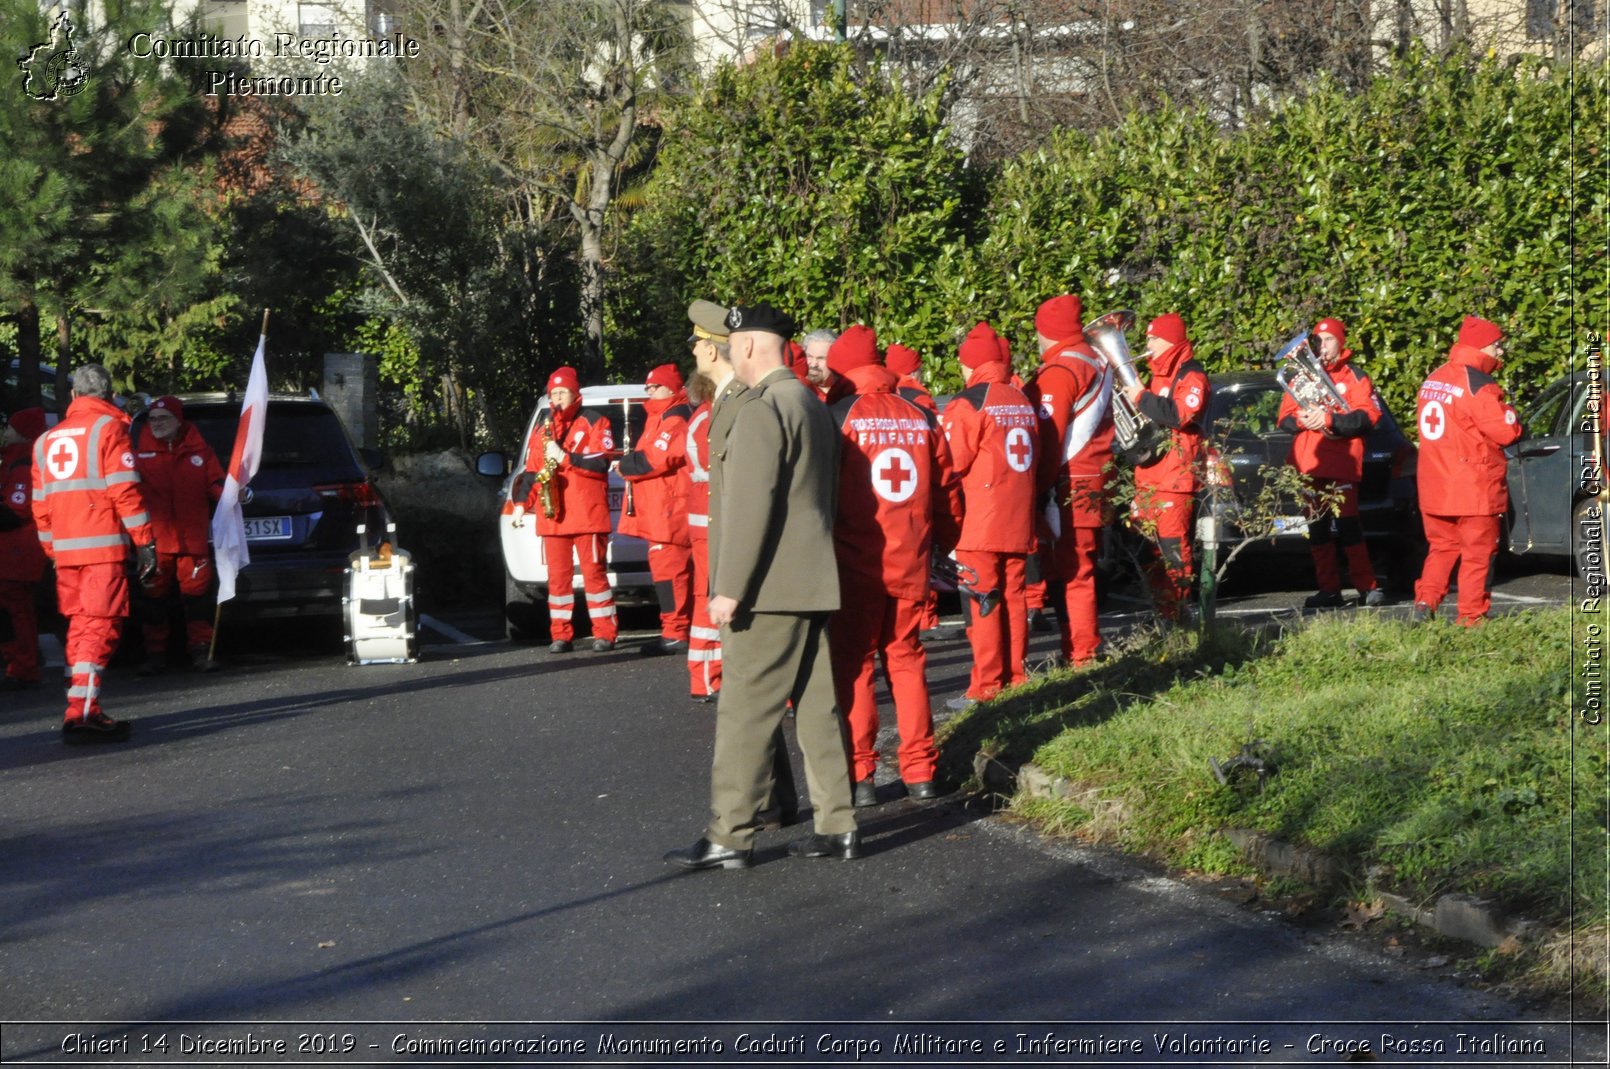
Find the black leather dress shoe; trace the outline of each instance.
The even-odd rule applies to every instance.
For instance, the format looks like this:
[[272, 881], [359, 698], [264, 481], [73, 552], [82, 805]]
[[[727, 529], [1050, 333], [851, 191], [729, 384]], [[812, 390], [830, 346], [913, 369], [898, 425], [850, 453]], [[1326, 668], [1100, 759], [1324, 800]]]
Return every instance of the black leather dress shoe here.
[[788, 851], [791, 856], [802, 858], [816, 858], [837, 857], [844, 860], [858, 859], [861, 855], [861, 843], [858, 829], [837, 835], [814, 834], [789, 844]]
[[664, 860], [671, 865], [691, 871], [714, 868], [749, 868], [752, 863], [752, 850], [742, 850], [716, 845], [701, 837], [691, 847], [669, 851], [664, 856]]
[[923, 781], [915, 783], [907, 783], [906, 787], [909, 798], [919, 800], [930, 800], [937, 797], [937, 789], [932, 781]]
[[866, 808], [878, 805], [875, 783], [871, 776], [863, 780], [856, 781], [853, 786], [853, 795], [852, 800], [854, 808]]

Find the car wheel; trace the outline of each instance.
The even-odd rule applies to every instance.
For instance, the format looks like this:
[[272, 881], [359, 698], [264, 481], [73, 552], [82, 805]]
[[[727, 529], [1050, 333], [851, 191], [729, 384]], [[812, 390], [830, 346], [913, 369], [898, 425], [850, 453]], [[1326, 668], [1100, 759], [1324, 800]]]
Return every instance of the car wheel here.
[[1583, 577], [1596, 576], [1601, 586], [1606, 569], [1604, 527], [1604, 515], [1599, 497], [1588, 497], [1577, 502], [1572, 511], [1571, 537], [1572, 559], [1577, 575]]
[[506, 574], [504, 611], [506, 636], [509, 641], [519, 643], [531, 643], [546, 640], [547, 615], [543, 601], [522, 590], [516, 582]]

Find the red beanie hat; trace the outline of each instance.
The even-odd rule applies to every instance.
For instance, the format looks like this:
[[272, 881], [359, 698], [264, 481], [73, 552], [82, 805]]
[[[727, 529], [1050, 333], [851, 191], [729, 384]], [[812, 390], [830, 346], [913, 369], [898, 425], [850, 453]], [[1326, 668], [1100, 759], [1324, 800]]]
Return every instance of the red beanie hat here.
[[1320, 320], [1313, 328], [1313, 333], [1327, 333], [1333, 335], [1336, 339], [1338, 346], [1345, 344], [1346, 332], [1345, 325], [1337, 318], [1332, 317]]
[[988, 363], [1002, 362], [1004, 358], [1002, 353], [1003, 341], [987, 322], [979, 322], [965, 337], [959, 347], [958, 353], [961, 363], [969, 369], [976, 369]]
[[1184, 344], [1186, 340], [1186, 331], [1182, 318], [1176, 313], [1167, 313], [1152, 320], [1147, 327], [1146, 335], [1157, 337], [1174, 345]]
[[149, 405], [148, 411], [164, 410], [169, 412], [178, 420], [183, 420], [183, 409], [181, 401], [176, 397], [170, 395], [158, 398]]
[[1035, 316], [1035, 326], [1038, 333], [1048, 339], [1055, 341], [1067, 341], [1082, 337], [1082, 304], [1078, 295], [1060, 295], [1042, 303]]
[[879, 364], [876, 335], [872, 328], [859, 324], [849, 326], [833, 343], [828, 350], [826, 361], [829, 370], [842, 375], [851, 369]]
[[562, 366], [553, 372], [548, 379], [545, 392], [550, 392], [557, 387], [563, 387], [579, 395], [580, 387], [578, 372], [571, 366]]
[[31, 441], [38, 438], [46, 430], [46, 411], [40, 407], [30, 407], [11, 414], [8, 422], [24, 440]]
[[889, 345], [885, 351], [885, 365], [888, 370], [898, 375], [909, 375], [918, 371], [921, 367], [921, 357], [917, 352], [905, 346], [895, 343]]
[[663, 386], [675, 392], [683, 388], [684, 380], [676, 364], [666, 363], [652, 369], [645, 378], [645, 383], [650, 386], [657, 385]]
[[1494, 323], [1475, 316], [1467, 316], [1462, 323], [1458, 336], [1458, 342], [1480, 349], [1502, 339], [1504, 335], [1502, 329]]

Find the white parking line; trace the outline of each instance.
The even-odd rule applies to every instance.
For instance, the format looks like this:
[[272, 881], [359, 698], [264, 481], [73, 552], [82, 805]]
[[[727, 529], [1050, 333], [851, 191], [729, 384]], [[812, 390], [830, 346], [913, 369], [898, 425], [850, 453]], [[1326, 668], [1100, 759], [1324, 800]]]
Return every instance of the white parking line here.
[[420, 614], [419, 619], [420, 625], [441, 635], [458, 644], [479, 644], [483, 641], [460, 630], [442, 622], [426, 614]]
[[1491, 598], [1521, 603], [1534, 604], [1556, 604], [1557, 602], [1551, 599], [1529, 596], [1508, 594], [1502, 592], [1494, 591], [1490, 594]]

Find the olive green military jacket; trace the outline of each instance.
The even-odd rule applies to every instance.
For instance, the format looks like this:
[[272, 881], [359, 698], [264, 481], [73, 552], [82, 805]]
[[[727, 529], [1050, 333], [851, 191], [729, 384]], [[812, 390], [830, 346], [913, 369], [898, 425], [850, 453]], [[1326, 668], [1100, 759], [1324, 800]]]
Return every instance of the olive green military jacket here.
[[[758, 612], [812, 612], [837, 610], [840, 603], [833, 535], [839, 464], [839, 436], [828, 408], [786, 367], [773, 370], [743, 396], [720, 399], [712, 419], [711, 518], [709, 545], [712, 595], [733, 597], [743, 609]], [[717, 453], [718, 430], [724, 434]]]

